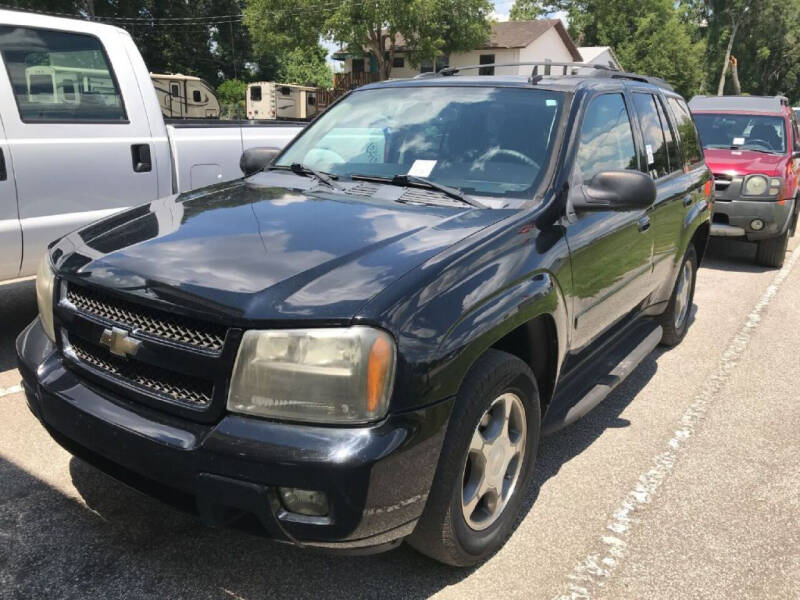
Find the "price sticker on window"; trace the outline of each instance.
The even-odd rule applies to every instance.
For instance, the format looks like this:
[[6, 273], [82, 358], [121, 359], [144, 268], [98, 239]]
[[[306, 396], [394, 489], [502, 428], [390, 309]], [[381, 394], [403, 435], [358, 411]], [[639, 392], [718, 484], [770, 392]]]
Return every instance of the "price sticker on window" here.
[[438, 162], [435, 160], [415, 160], [411, 168], [408, 172], [408, 175], [419, 177], [428, 177], [431, 173]]
[[654, 155], [652, 147], [649, 143], [646, 146], [646, 150], [648, 165], [650, 165], [654, 164], [655, 160], [654, 159]]

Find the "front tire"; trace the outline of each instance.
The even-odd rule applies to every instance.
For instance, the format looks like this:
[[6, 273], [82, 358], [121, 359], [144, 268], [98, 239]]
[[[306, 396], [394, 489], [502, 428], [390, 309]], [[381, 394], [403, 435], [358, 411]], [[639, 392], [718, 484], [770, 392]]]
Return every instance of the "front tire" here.
[[698, 264], [697, 255], [694, 245], [690, 244], [684, 257], [675, 286], [666, 310], [661, 316], [659, 320], [663, 330], [661, 344], [670, 347], [675, 346], [681, 342], [688, 329], [695, 288], [697, 268]]
[[789, 233], [788, 231], [779, 237], [762, 240], [757, 243], [757, 262], [763, 266], [775, 268], [781, 268], [784, 264], [786, 252], [788, 247]]
[[463, 382], [455, 403], [433, 484], [422, 517], [408, 541], [416, 550], [438, 561], [455, 566], [470, 566], [485, 560], [501, 548], [513, 531], [524, 495], [530, 484], [540, 428], [540, 409], [538, 388], [532, 370], [519, 358], [498, 350], [490, 349], [476, 362]]

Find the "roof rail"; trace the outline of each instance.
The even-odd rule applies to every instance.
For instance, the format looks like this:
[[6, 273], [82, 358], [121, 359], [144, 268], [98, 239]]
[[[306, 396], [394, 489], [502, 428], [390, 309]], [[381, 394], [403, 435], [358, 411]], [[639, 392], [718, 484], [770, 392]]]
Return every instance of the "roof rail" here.
[[[417, 75], [414, 79], [422, 79], [452, 76], [466, 70], [478, 70], [483, 68], [506, 67], [533, 66], [533, 70], [529, 78], [530, 83], [534, 84], [540, 82], [544, 76], [553, 76], [552, 67], [558, 67], [562, 69], [562, 76], [574, 75], [596, 77], [608, 77], [633, 80], [651, 84], [669, 90], [673, 90], [672, 86], [661, 78], [644, 76], [639, 74], [620, 71], [600, 64], [577, 62], [562, 62], [545, 60], [541, 61], [499, 63], [480, 64], [456, 67], [445, 67], [436, 73], [430, 72]], [[591, 69], [590, 73], [577, 74], [568, 72], [569, 69]], [[543, 67], [544, 74], [539, 72], [539, 67]]]

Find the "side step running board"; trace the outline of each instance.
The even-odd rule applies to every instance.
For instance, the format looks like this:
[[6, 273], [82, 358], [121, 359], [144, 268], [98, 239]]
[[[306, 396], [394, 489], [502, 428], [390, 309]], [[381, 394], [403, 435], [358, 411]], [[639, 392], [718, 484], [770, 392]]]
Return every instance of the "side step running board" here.
[[549, 410], [542, 427], [542, 433], [548, 434], [558, 430], [580, 419], [609, 395], [660, 343], [663, 332], [662, 327], [653, 323], [646, 323], [641, 327], [637, 327], [608, 353], [604, 360], [598, 360], [585, 374], [566, 383], [558, 389], [550, 405], [553, 410]]

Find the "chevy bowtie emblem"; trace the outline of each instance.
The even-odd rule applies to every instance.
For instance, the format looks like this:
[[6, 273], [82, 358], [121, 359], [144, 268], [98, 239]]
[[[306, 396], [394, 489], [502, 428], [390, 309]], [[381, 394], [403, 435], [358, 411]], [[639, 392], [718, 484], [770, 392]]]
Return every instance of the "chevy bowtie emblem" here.
[[127, 331], [115, 327], [111, 329], [105, 329], [101, 335], [100, 344], [107, 347], [113, 355], [121, 357], [128, 357], [135, 356], [141, 343], [141, 342], [130, 337]]

